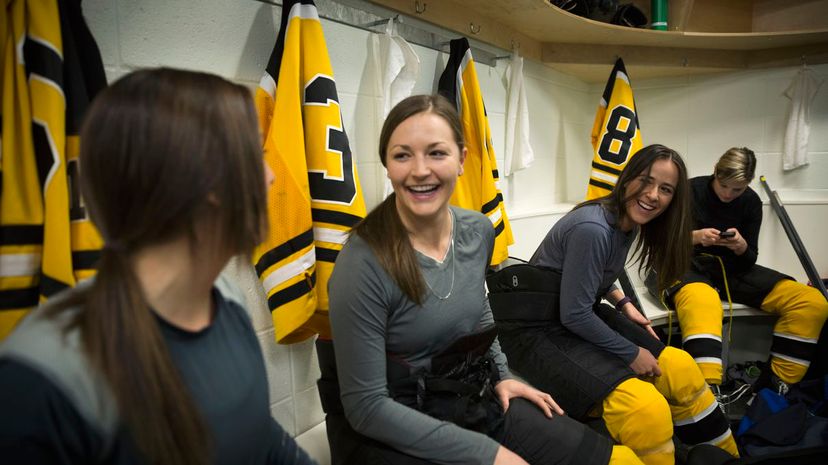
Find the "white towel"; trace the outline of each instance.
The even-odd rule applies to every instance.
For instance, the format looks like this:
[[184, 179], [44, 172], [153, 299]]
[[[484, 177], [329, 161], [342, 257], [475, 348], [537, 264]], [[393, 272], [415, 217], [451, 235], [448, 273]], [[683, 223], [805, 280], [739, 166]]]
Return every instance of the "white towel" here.
[[[377, 109], [378, 135], [387, 114], [394, 106], [406, 97], [410, 96], [419, 73], [420, 60], [413, 48], [405, 39], [398, 35], [393, 17], [388, 23], [384, 34], [373, 36], [377, 74], [377, 82], [378, 100]], [[383, 176], [383, 199], [394, 191], [387, 176]]]
[[534, 160], [534, 153], [530, 144], [529, 123], [529, 114], [523, 76], [523, 59], [515, 51], [512, 55], [507, 73], [509, 77], [508, 84], [508, 98], [506, 112], [506, 137], [504, 171], [504, 176], [509, 176], [515, 172], [529, 167]]
[[785, 92], [785, 96], [791, 99], [791, 110], [784, 138], [783, 159], [783, 170], [791, 170], [809, 164], [808, 153], [808, 144], [810, 129], [810, 110], [811, 104], [818, 91], [822, 81], [811, 68], [803, 66]]

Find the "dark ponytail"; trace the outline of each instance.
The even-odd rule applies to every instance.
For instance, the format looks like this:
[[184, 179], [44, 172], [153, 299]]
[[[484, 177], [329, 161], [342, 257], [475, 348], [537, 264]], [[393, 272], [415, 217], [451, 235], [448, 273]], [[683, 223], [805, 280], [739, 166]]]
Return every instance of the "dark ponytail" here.
[[407, 231], [400, 218], [396, 206], [396, 194], [392, 194], [370, 212], [365, 219], [355, 226], [354, 231], [370, 246], [381, 265], [410, 300], [420, 305], [426, 288], [420, 270], [415, 251], [410, 242]]
[[[57, 312], [74, 305], [82, 308], [71, 325], [80, 329], [86, 356], [108, 383], [118, 405], [120, 418], [146, 463], [170, 465], [203, 465], [212, 462], [212, 439], [200, 413], [169, 352], [156, 317], [147, 302], [132, 261], [133, 255], [147, 247], [188, 236], [194, 257], [212, 253], [248, 254], [266, 231], [266, 197], [262, 156], [255, 110], [249, 90], [213, 75], [168, 69], [134, 71], [100, 93], [89, 110], [81, 132], [80, 185], [90, 214], [105, 242], [94, 283], [53, 310]], [[203, 250], [195, 237], [195, 224], [210, 220], [223, 251]]]
[[179, 464], [210, 464], [210, 444], [208, 431], [170, 356], [154, 315], [146, 303], [138, 279], [130, 265], [128, 252], [115, 248], [105, 248], [101, 256], [95, 281], [86, 294], [85, 311], [80, 313], [77, 323], [80, 328], [86, 350], [93, 365], [106, 375], [110, 387], [117, 397], [121, 419], [128, 427], [132, 437], [150, 463]]

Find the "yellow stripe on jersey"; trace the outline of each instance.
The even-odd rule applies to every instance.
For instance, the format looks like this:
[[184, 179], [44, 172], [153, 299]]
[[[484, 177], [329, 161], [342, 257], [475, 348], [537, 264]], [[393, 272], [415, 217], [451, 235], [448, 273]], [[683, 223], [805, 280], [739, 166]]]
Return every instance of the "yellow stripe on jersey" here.
[[491, 265], [496, 265], [508, 258], [508, 246], [514, 243], [511, 228], [506, 213], [502, 195], [498, 187], [499, 177], [487, 114], [479, 86], [473, 58], [467, 38], [451, 40], [450, 56], [446, 68], [439, 81], [439, 92], [456, 104], [462, 122], [466, 147], [468, 151], [464, 164], [464, 175], [459, 178], [450, 203], [460, 207], [481, 212], [489, 218], [496, 232], [495, 242]]
[[[2, 28], [0, 88], [2, 92], [2, 141], [0, 145], [0, 175], [2, 179], [0, 198], [0, 338], [8, 334], [25, 312], [62, 289], [75, 285], [77, 279], [92, 274], [91, 265], [82, 270], [72, 262], [93, 262], [101, 242], [97, 233], [87, 218], [78, 217], [71, 225], [73, 207], [81, 204], [70, 166], [77, 156], [77, 124], [90, 98], [98, 91], [83, 76], [91, 70], [80, 66], [81, 58], [93, 58], [83, 63], [101, 62], [90, 55], [99, 53], [74, 2], [61, 11], [55, 0], [12, 0], [7, 2]], [[78, 63], [66, 60], [66, 56], [78, 57]], [[100, 64], [100, 81], [104, 85], [103, 68]]]
[[587, 193], [587, 200], [604, 196], [610, 193], [615, 185], [619, 175], [629, 160], [643, 145], [640, 132], [639, 122], [630, 82], [624, 66], [623, 60], [618, 58], [608, 80], [597, 111], [591, 135], [594, 154]]
[[351, 227], [364, 217], [366, 212], [355, 164], [342, 121], [340, 106], [323, 32], [316, 8], [312, 1], [286, 0], [283, 5], [281, 25], [274, 50], [256, 93], [256, 105], [264, 141], [265, 160], [276, 175], [268, 194], [270, 230], [268, 237], [254, 252], [254, 263], [266, 293], [274, 324], [277, 343], [297, 342], [317, 334], [329, 338], [327, 282], [338, 254]]

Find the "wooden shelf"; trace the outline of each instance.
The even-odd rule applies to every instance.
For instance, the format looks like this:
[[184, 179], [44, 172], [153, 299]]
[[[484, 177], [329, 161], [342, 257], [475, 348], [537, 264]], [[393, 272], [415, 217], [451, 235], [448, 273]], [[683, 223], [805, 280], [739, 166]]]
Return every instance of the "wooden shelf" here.
[[[415, 0], [369, 0], [375, 3], [415, 18], [435, 24], [471, 38], [505, 49], [519, 46], [521, 54], [589, 82], [603, 82], [617, 56], [623, 57], [628, 70], [635, 79], [679, 75], [798, 65], [803, 57], [811, 64], [828, 63], [828, 0], [811, 1], [793, 0], [773, 10], [766, 0], [742, 0], [736, 3], [707, 0], [695, 0], [698, 16], [680, 18], [675, 22], [690, 27], [696, 25], [719, 30], [714, 32], [684, 31], [660, 31], [622, 27], [577, 16], [552, 6], [545, 0], [435, 0], [418, 2], [422, 13], [415, 13]], [[726, 22], [719, 17], [724, 14], [735, 15], [739, 10], [754, 16], [731, 22], [740, 32], [721, 32]], [[779, 17], [779, 31], [746, 31], [752, 24], [768, 29], [774, 17]], [[677, 8], [686, 13], [694, 8], [693, 0], [673, 0]], [[824, 13], [812, 18], [797, 18], [796, 14], [813, 16], [814, 4]], [[802, 25], [811, 28], [806, 30], [783, 30]], [[806, 2], [811, 10], [801, 9]], [[795, 12], [787, 8], [801, 7]], [[705, 16], [716, 20], [704, 21]], [[734, 4], [741, 9], [734, 12]]]

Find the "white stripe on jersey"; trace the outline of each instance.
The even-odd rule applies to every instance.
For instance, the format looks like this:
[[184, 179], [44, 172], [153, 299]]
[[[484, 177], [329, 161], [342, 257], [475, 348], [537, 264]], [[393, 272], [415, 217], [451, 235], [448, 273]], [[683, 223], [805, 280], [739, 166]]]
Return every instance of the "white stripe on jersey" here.
[[601, 180], [606, 181], [614, 185], [617, 181], [618, 177], [614, 175], [606, 173], [602, 171], [592, 170], [591, 175], [594, 178]]
[[495, 225], [501, 220], [502, 216], [502, 212], [500, 206], [499, 206], [493, 211], [488, 216], [488, 217], [493, 225]]
[[313, 230], [315, 241], [328, 242], [328, 243], [345, 244], [348, 237], [348, 233], [344, 231], [330, 228], [314, 227]]
[[300, 257], [287, 263], [281, 267], [274, 269], [263, 281], [263, 286], [268, 294], [270, 291], [286, 281], [296, 276], [304, 274], [305, 271], [313, 266], [315, 262], [315, 247], [312, 247], [309, 251]]
[[37, 253], [31, 254], [18, 254], [0, 255], [0, 277], [32, 276], [39, 273], [41, 262], [41, 254]]
[[269, 95], [273, 99], [275, 99], [275, 94], [277, 85], [275, 81], [271, 75], [265, 72], [259, 82], [259, 87]]

